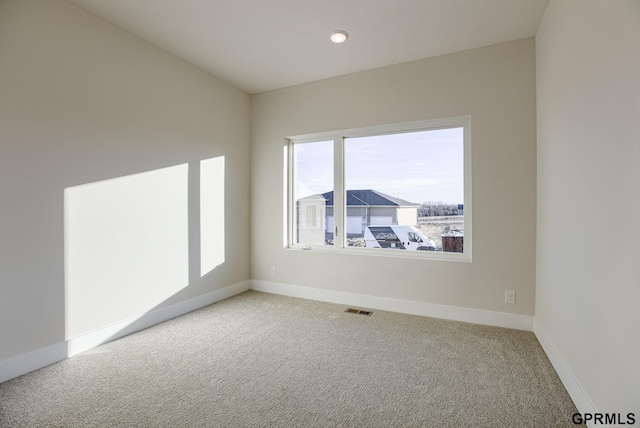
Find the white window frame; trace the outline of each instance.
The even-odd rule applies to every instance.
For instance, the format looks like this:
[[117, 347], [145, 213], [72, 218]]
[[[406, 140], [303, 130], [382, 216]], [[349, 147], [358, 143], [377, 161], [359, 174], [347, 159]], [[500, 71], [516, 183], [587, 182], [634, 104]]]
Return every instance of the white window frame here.
[[[285, 196], [286, 204], [284, 216], [287, 238], [285, 248], [293, 250], [310, 250], [324, 252], [392, 257], [471, 262], [472, 250], [472, 213], [471, 120], [470, 116], [461, 116], [457, 117], [426, 120], [325, 132], [286, 137], [284, 147], [286, 166], [285, 188], [287, 193]], [[371, 248], [352, 247], [346, 246], [346, 219], [344, 169], [345, 165], [344, 150], [344, 142], [346, 138], [362, 137], [410, 132], [437, 130], [448, 128], [463, 128], [464, 172], [464, 244], [463, 253], [448, 252], [383, 250]], [[334, 144], [334, 236], [333, 245], [312, 246], [296, 243], [294, 227], [296, 203], [294, 199], [294, 183], [293, 146], [297, 144], [333, 140]]]

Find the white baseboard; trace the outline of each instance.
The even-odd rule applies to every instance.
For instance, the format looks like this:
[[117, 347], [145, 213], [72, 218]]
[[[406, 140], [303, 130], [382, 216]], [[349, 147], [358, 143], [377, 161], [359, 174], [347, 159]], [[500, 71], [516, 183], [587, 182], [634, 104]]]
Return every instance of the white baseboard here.
[[0, 383], [1, 383], [35, 370], [63, 360], [67, 358], [67, 346], [66, 342], [60, 342], [55, 344], [0, 361]]
[[510, 328], [529, 331], [533, 331], [533, 317], [529, 316], [467, 308], [396, 299], [367, 295], [319, 289], [257, 280], [251, 280], [251, 290], [253, 290], [308, 299], [355, 306], [362, 308], [376, 309], [409, 314], [480, 324]]
[[190, 312], [248, 290], [250, 286], [250, 280], [239, 283], [216, 290], [194, 298], [148, 312], [138, 317], [135, 317], [59, 343], [0, 361], [0, 383], [49, 365], [113, 340], [117, 339]]
[[574, 403], [579, 412], [583, 414], [588, 413], [593, 414], [598, 412], [580, 384], [560, 352], [548, 334], [535, 317], [533, 323], [533, 331], [559, 377]]
[[151, 311], [140, 316], [128, 319], [118, 323], [68, 340], [68, 356], [70, 357], [100, 345], [150, 327], [232, 296], [248, 290], [250, 286], [249, 280], [244, 282], [225, 287], [185, 301]]

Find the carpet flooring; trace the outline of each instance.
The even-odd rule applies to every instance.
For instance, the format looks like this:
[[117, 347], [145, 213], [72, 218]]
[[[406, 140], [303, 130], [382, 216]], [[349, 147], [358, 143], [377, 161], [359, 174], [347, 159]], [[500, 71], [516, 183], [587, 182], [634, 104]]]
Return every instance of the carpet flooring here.
[[577, 411], [533, 333], [375, 310], [371, 316], [345, 313], [346, 306], [249, 291], [83, 353], [66, 360], [0, 384], [0, 427], [433, 427], [572, 427], [571, 415]]

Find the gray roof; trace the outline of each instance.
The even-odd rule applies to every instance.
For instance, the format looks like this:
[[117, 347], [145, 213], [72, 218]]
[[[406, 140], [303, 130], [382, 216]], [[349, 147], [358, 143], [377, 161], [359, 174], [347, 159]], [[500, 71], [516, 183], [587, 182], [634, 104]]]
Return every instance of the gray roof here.
[[[402, 199], [393, 197], [374, 190], [369, 189], [367, 190], [346, 190], [347, 195], [346, 196], [347, 206], [395, 206], [399, 207], [414, 206], [419, 206], [419, 204], [410, 202]], [[321, 194], [326, 200], [326, 206], [333, 206], [333, 191]]]

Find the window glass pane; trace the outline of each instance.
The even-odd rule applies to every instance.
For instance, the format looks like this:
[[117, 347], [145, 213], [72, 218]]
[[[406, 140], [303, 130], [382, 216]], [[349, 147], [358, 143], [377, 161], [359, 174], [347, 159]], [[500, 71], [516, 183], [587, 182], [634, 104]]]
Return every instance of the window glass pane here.
[[463, 208], [464, 198], [464, 133], [462, 127], [454, 128], [398, 133], [345, 139], [345, 185], [346, 191], [347, 245], [352, 246], [409, 250], [463, 252], [464, 226]]
[[334, 161], [333, 140], [307, 143], [294, 143], [293, 148], [293, 165], [294, 179], [293, 183], [295, 204], [294, 211], [294, 243], [308, 245], [333, 245], [333, 165]]

